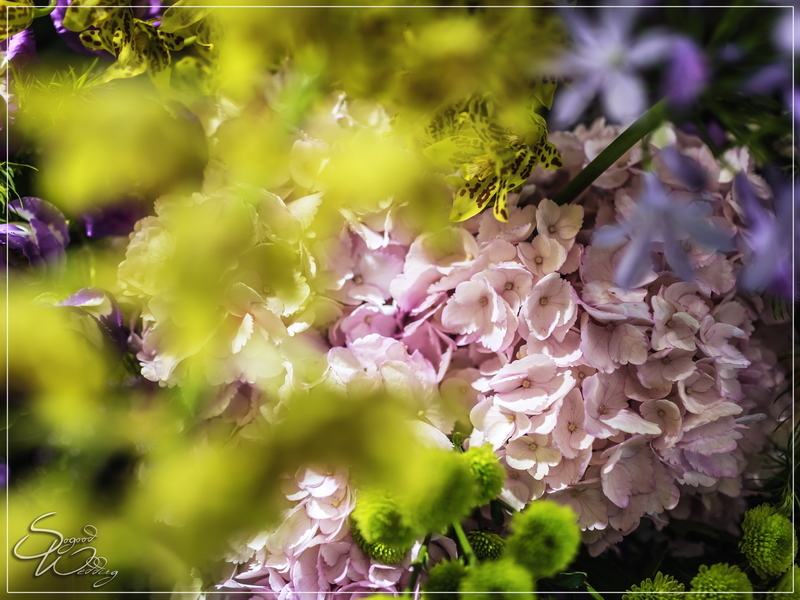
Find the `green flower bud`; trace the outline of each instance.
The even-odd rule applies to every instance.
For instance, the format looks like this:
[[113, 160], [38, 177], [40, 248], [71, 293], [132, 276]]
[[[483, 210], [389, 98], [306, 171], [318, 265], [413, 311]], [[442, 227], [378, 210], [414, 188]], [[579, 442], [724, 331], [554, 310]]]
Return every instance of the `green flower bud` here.
[[580, 546], [581, 536], [577, 521], [577, 516], [572, 509], [548, 500], [540, 500], [532, 503], [523, 511], [514, 515], [511, 522], [511, 533], [506, 542], [506, 554], [525, 567], [537, 578], [550, 577], [566, 569], [576, 557]]
[[482, 506], [496, 498], [501, 492], [506, 473], [490, 445], [471, 447], [461, 456], [467, 463], [476, 484], [475, 506]]
[[497, 560], [502, 554], [505, 546], [505, 542], [499, 535], [490, 532], [476, 531], [472, 531], [467, 534], [468, 541], [476, 557], [480, 560]]
[[800, 567], [794, 564], [793, 568], [788, 570], [780, 579], [775, 586], [773, 591], [780, 592], [794, 592], [789, 594], [782, 594], [779, 598], [782, 600], [800, 600]]
[[355, 507], [352, 514], [352, 519], [356, 521], [359, 530], [364, 540], [372, 544], [381, 544], [400, 549], [408, 549], [424, 533], [406, 511], [401, 510], [398, 502], [383, 490], [361, 490], [358, 495]]
[[742, 523], [743, 535], [739, 547], [759, 577], [766, 579], [786, 572], [792, 565], [796, 553], [797, 539], [791, 522], [787, 518], [780, 514], [770, 505], [764, 504], [746, 512]]
[[460, 591], [464, 593], [464, 598], [468, 600], [534, 600], [533, 583], [530, 573], [524, 568], [510, 560], [504, 560], [485, 562], [469, 568], [460, 585]]
[[[432, 567], [428, 573], [427, 579], [421, 586], [423, 591], [422, 596], [427, 600], [458, 600], [459, 596], [458, 591], [460, 583], [466, 572], [466, 567], [461, 563], [457, 561], [444, 561]], [[435, 594], [427, 593], [427, 592], [439, 592]]]
[[[706, 592], [701, 598], [709, 600], [746, 600], [752, 598], [752, 586], [746, 575], [736, 566], [720, 563], [709, 567], [705, 565], [701, 566], [698, 573], [691, 581], [691, 592]], [[743, 595], [742, 592], [750, 592]]]
[[406, 490], [401, 501], [405, 513], [411, 514], [426, 532], [443, 532], [454, 522], [463, 520], [469, 513], [474, 504], [474, 493], [475, 483], [467, 465], [456, 452], [438, 449], [426, 451], [425, 462], [425, 471], [410, 489]]
[[675, 592], [685, 592], [684, 585], [669, 575], [665, 575], [660, 572], [658, 572], [653, 580], [646, 579], [639, 584], [631, 587], [630, 592], [637, 592], [634, 594], [624, 594], [622, 600], [684, 600], [685, 594]]
[[380, 543], [371, 543], [365, 540], [358, 527], [357, 523], [351, 519], [351, 534], [356, 545], [368, 556], [383, 564], [391, 565], [399, 563], [405, 558], [411, 547], [399, 548]]

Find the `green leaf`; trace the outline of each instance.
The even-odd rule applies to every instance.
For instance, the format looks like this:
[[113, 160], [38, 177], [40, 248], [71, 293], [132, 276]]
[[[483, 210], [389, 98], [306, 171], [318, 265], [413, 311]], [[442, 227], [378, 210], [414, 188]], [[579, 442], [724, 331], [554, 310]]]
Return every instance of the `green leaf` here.
[[561, 573], [554, 577], [553, 581], [557, 586], [568, 589], [578, 589], [584, 587], [586, 584], [587, 573], [578, 571], [580, 572]]

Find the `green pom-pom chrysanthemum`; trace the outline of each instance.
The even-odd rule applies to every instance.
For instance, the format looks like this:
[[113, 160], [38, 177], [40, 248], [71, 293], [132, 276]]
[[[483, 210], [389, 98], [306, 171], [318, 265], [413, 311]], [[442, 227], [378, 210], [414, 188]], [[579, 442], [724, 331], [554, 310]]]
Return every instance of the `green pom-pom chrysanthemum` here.
[[469, 568], [466, 575], [461, 581], [460, 590], [468, 600], [534, 600], [533, 585], [530, 573], [524, 568], [509, 560], [503, 560], [486, 562]]
[[501, 492], [506, 473], [490, 445], [471, 447], [461, 456], [467, 463], [476, 484], [475, 504], [482, 507], [498, 496]]
[[474, 497], [475, 483], [467, 465], [456, 452], [435, 449], [428, 452], [425, 457], [426, 473], [420, 477], [413, 489], [408, 489], [401, 501], [405, 513], [412, 515], [426, 533], [445, 531], [449, 525], [466, 517], [474, 505]]
[[742, 525], [743, 536], [739, 547], [757, 574], [762, 578], [769, 578], [786, 572], [792, 565], [796, 553], [797, 539], [791, 523], [787, 518], [780, 514], [770, 505], [765, 504], [746, 511]]
[[779, 598], [782, 600], [796, 600], [800, 599], [800, 567], [795, 565], [785, 573], [779, 580], [772, 591], [779, 592], [791, 592], [788, 594], [782, 594]]
[[678, 592], [685, 592], [685, 586], [671, 576], [658, 572], [653, 580], [647, 578], [638, 585], [633, 585], [629, 591], [634, 593], [622, 595], [623, 600], [683, 600], [686, 596], [682, 593]]
[[356, 522], [360, 533], [365, 541], [372, 544], [381, 544], [395, 548], [409, 548], [423, 533], [408, 513], [400, 508], [399, 503], [386, 492], [378, 490], [361, 490], [352, 514], [352, 519]]
[[709, 600], [732, 600], [752, 598], [752, 586], [746, 575], [736, 566], [720, 563], [709, 567], [705, 565], [701, 566], [698, 573], [691, 581], [691, 591], [705, 593], [700, 597]]
[[351, 533], [354, 541], [359, 548], [368, 556], [381, 563], [389, 565], [400, 563], [405, 558], [411, 547], [400, 548], [391, 546], [381, 543], [372, 543], [367, 541], [362, 535], [356, 522], [351, 519]]
[[506, 554], [528, 569], [537, 578], [553, 576], [567, 568], [577, 555], [581, 539], [580, 531], [577, 525], [577, 516], [572, 509], [547, 500], [541, 500], [532, 503], [523, 511], [514, 515], [511, 524], [511, 533], [506, 542]]
[[[458, 590], [462, 579], [466, 572], [466, 567], [458, 561], [446, 561], [438, 564], [430, 569], [426, 582], [422, 584], [423, 598], [430, 600], [458, 600]], [[437, 592], [435, 595], [429, 592]]]
[[476, 557], [480, 560], [497, 560], [502, 554], [505, 546], [505, 542], [499, 535], [490, 532], [476, 531], [472, 531], [467, 534], [467, 539]]

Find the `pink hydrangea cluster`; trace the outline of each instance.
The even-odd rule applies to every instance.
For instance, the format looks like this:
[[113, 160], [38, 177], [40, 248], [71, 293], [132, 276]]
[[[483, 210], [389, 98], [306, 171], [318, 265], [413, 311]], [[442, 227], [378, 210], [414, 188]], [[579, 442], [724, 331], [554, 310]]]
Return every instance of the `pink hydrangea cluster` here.
[[[325, 295], [340, 304], [341, 316], [328, 328], [327, 381], [353, 391], [397, 391], [412, 400], [420, 434], [434, 445], [449, 447], [458, 420], [471, 433], [464, 446], [490, 444], [508, 473], [500, 499], [517, 511], [533, 500], [546, 497], [575, 509], [590, 552], [595, 555], [624, 538], [647, 517], [660, 529], [671, 516], [713, 519], [714, 512], [741, 511], [746, 481], [763, 473], [755, 455], [762, 450], [770, 432], [759, 421], [774, 423], [781, 409], [771, 401], [783, 380], [775, 355], [759, 341], [756, 326], [764, 311], [761, 298], [736, 291], [736, 274], [742, 267], [742, 253], [705, 248], [684, 229], [675, 234], [695, 276], [693, 281], [681, 281], [669, 266], [664, 239], [647, 240], [634, 258], [645, 263], [634, 286], [620, 288], [614, 275], [636, 239], [610, 245], [592, 243], [596, 229], [628, 221], [639, 209], [643, 175], [639, 169], [642, 147], [635, 147], [573, 205], [560, 206], [546, 197], [566, 174], [577, 172], [619, 133], [601, 123], [552, 136], [564, 156], [565, 167], [554, 174], [538, 169], [520, 195], [510, 195], [508, 223], [500, 223], [488, 212], [442, 231], [411, 234], [393, 209], [353, 220], [318, 253]], [[401, 565], [384, 566], [364, 556], [348, 533], [347, 519], [354, 497], [342, 473], [301, 472], [287, 497], [296, 503], [277, 532], [245, 542], [246, 554], [227, 558], [238, 565], [225, 586], [263, 588], [282, 598], [292, 591], [401, 591], [415, 548]], [[648, 149], [666, 194], [677, 205], [690, 205], [733, 239], [740, 230], [740, 211], [728, 171], [733, 163], [718, 164], [700, 141], [664, 127]], [[703, 192], [690, 192], [660, 158], [663, 147], [697, 161], [708, 179]], [[730, 156], [765, 195], [770, 191], [752, 172], [744, 150]], [[451, 541], [441, 540], [441, 555], [454, 554]]]

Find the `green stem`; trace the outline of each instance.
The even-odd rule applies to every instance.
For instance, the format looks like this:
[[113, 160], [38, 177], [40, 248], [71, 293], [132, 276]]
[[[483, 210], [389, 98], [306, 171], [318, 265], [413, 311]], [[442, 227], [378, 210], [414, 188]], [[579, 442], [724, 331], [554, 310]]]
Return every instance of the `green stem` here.
[[57, 0], [51, 0], [49, 5], [45, 7], [38, 8], [34, 8], [33, 17], [36, 18], [47, 16], [57, 7]]
[[455, 532], [465, 557], [466, 557], [468, 566], [473, 566], [476, 564], [477, 560], [473, 551], [459, 522], [453, 522], [452, 526]]
[[662, 100], [653, 106], [623, 132], [573, 179], [566, 186], [553, 200], [560, 205], [569, 203], [575, 199], [582, 193], [601, 175], [638, 142], [648, 134], [654, 130], [664, 121], [666, 114], [666, 100]]
[[403, 595], [405, 597], [409, 597], [409, 593], [413, 596], [415, 589], [423, 568], [426, 566], [428, 557], [428, 549], [432, 535], [430, 532], [425, 538], [421, 547], [418, 555], [411, 565], [412, 573], [409, 583]]

